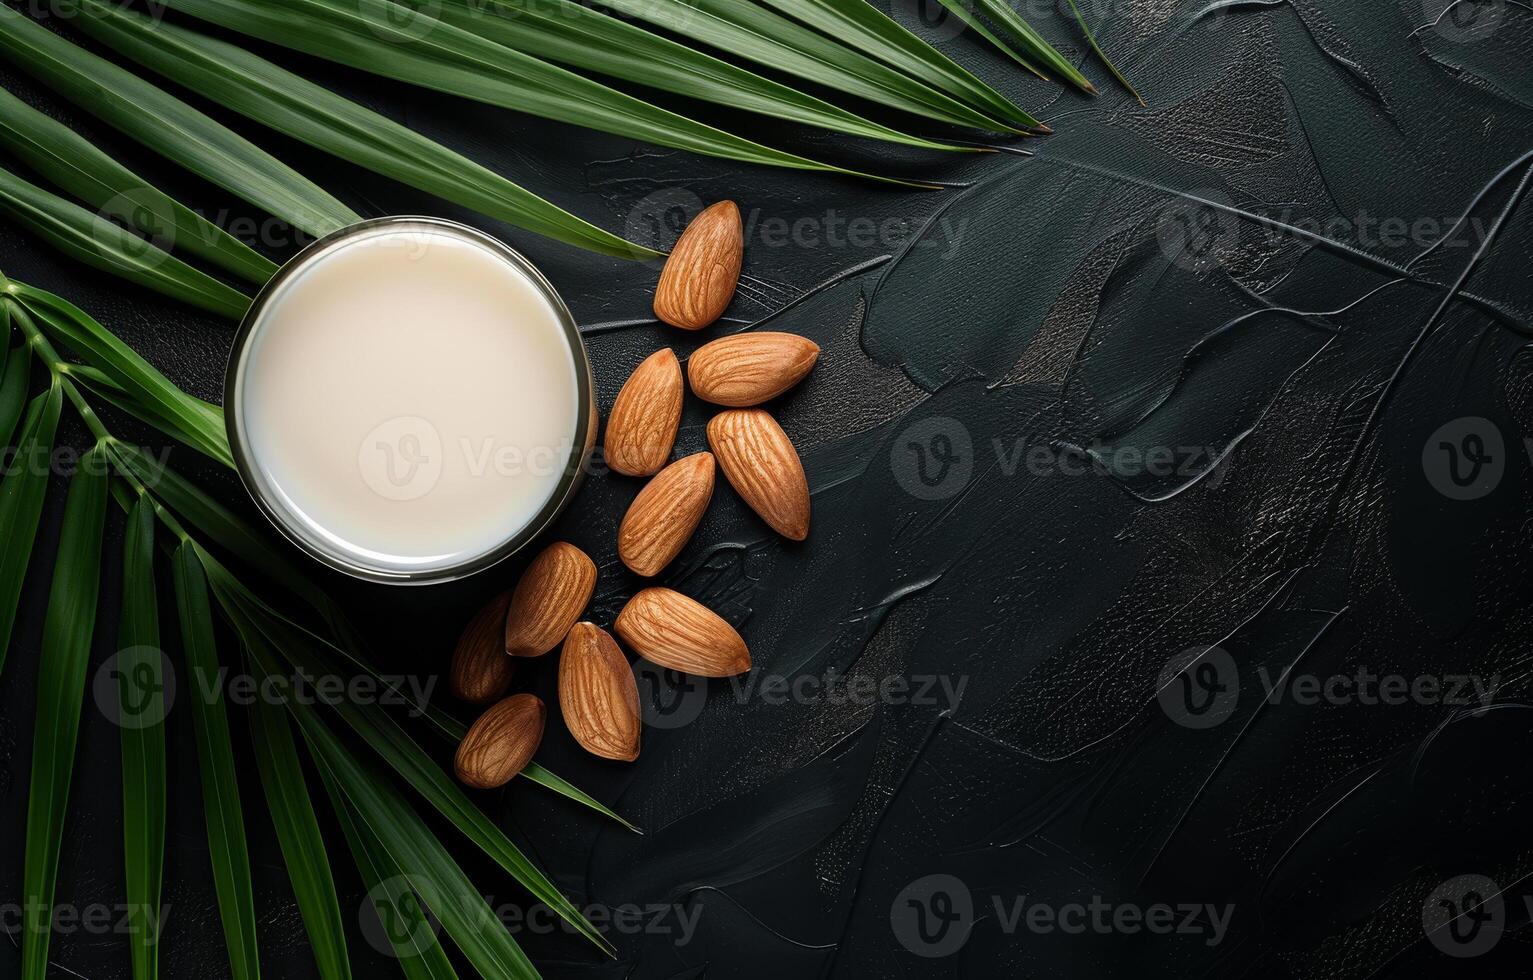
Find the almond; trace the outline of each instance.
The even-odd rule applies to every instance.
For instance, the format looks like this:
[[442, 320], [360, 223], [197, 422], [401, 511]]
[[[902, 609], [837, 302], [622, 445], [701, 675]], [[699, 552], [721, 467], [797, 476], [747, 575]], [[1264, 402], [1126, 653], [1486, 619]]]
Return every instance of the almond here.
[[511, 592], [506, 592], [494, 598], [472, 618], [461, 634], [453, 655], [450, 671], [450, 685], [454, 695], [465, 701], [478, 704], [489, 704], [503, 697], [512, 680], [514, 661], [506, 653], [503, 640]]
[[682, 411], [684, 388], [680, 366], [673, 351], [668, 348], [656, 352], [640, 363], [622, 387], [609, 414], [604, 452], [608, 463], [615, 472], [633, 476], [644, 476], [656, 473], [664, 466], [672, 451]]
[[460, 744], [455, 757], [455, 769], [458, 779], [468, 786], [479, 789], [492, 789], [505, 785], [528, 764], [541, 742], [546, 714], [544, 703], [532, 694], [522, 693], [502, 700], [487, 710], [471, 727]]
[[536, 557], [519, 580], [511, 598], [506, 621], [504, 650], [514, 656], [540, 656], [559, 644], [589, 603], [597, 580], [597, 570], [593, 561], [580, 549], [566, 542], [554, 542]]
[[669, 465], [651, 480], [634, 499], [623, 519], [618, 532], [618, 553], [625, 565], [639, 576], [655, 576], [677, 556], [695, 531], [711, 498], [715, 481], [714, 456], [706, 451], [682, 458]]
[[639, 754], [641, 726], [639, 697], [632, 669], [616, 642], [606, 631], [589, 622], [580, 622], [572, 628], [562, 647], [558, 681], [560, 706], [566, 726], [578, 743], [595, 756], [621, 761], [633, 761]]
[[695, 330], [708, 326], [722, 315], [735, 293], [743, 261], [743, 228], [739, 208], [732, 200], [718, 202], [701, 212], [681, 234], [663, 268], [653, 304], [654, 313], [662, 321], [684, 329]]
[[727, 479], [749, 506], [778, 533], [792, 540], [803, 541], [808, 535], [811, 509], [809, 489], [801, 461], [791, 442], [773, 417], [759, 408], [723, 411], [710, 421], [707, 427], [708, 440]]
[[715, 340], [696, 350], [688, 360], [688, 376], [693, 392], [706, 401], [732, 407], [747, 407], [760, 404], [778, 396], [801, 381], [813, 367], [820, 353], [818, 345], [804, 337], [782, 332], [744, 333]]
[[632, 597], [617, 616], [614, 627], [619, 637], [640, 655], [660, 666], [704, 677], [730, 677], [750, 670], [750, 655], [744, 641], [729, 623], [700, 603], [674, 590], [653, 587], [644, 589]]

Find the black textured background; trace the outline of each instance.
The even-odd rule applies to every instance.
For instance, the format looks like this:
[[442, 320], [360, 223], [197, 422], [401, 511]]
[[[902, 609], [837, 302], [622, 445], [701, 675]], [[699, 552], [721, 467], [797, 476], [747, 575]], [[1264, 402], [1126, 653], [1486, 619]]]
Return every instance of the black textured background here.
[[[954, 704], [780, 699], [722, 682], [680, 687], [643, 670], [650, 717], [640, 760], [626, 767], [585, 757], [553, 719], [539, 759], [620, 809], [647, 832], [634, 837], [529, 784], [484, 799], [493, 814], [582, 906], [678, 906], [698, 924], [680, 944], [674, 911], [645, 932], [611, 930], [621, 958], [607, 963], [570, 935], [517, 927], [548, 977], [1526, 977], [1529, 961], [1530, 611], [1533, 281], [1533, 9], [1513, 1], [1385, 0], [1123, 0], [1082, 4], [1151, 105], [1144, 110], [1111, 84], [1093, 101], [1026, 77], [972, 36], [927, 28], [945, 49], [1054, 125], [1058, 135], [1024, 142], [1033, 155], [907, 155], [694, 105], [696, 113], [810, 155], [962, 185], [925, 193], [668, 153], [277, 55], [601, 224], [664, 247], [699, 203], [735, 197], [748, 218], [746, 275], [728, 321], [698, 338], [647, 320], [656, 268], [594, 257], [512, 231], [261, 133], [262, 141], [366, 214], [440, 213], [498, 231], [545, 269], [583, 323], [605, 411], [630, 368], [660, 344], [679, 350], [748, 323], [810, 335], [825, 351], [814, 375], [775, 408], [803, 454], [814, 492], [814, 532], [801, 547], [773, 537], [723, 485], [699, 533], [664, 582], [708, 601], [742, 628], [762, 676], [942, 677], [962, 690]], [[233, 328], [84, 269], [8, 227], [0, 236], [0, 269], [80, 303], [191, 391], [215, 400]], [[166, 977], [225, 977], [185, 709], [174, 712]], [[464, 619], [520, 570], [519, 560], [455, 586], [402, 591], [332, 580], [390, 668], [435, 675]], [[116, 731], [88, 702], [60, 883], [61, 902], [121, 900]], [[39, 629], [48, 568], [37, 563], [0, 692], [0, 899], [18, 894]], [[615, 527], [639, 482], [607, 475], [589, 480], [558, 529], [602, 567], [593, 619], [607, 624], [637, 583], [614, 557]], [[1023, 898], [1029, 907], [1198, 905], [1230, 918], [1215, 942], [1205, 917], [1172, 936], [1011, 928], [1006, 915]], [[1467, 674], [1495, 687], [1492, 708], [1433, 695], [1394, 705], [1264, 694], [1264, 678], [1355, 678], [1359, 673], [1435, 679]], [[304, 978], [314, 972], [269, 825], [250, 819], [266, 974]], [[5, 84], [92, 135], [217, 221], [242, 216], [225, 196], [178, 173], [7, 72]], [[1461, 899], [1470, 873], [1501, 913], [1471, 950], [1424, 928], [1424, 912]], [[54, 941], [59, 976], [128, 977], [122, 937], [76, 935]], [[397, 973], [373, 948], [358, 882], [335, 849], [358, 977]], [[1236, 692], [1211, 727], [1184, 725], [1177, 670], [1212, 644], [1183, 678]], [[961, 909], [952, 952], [911, 931], [917, 910]], [[461, 847], [478, 885], [500, 905], [523, 901], [513, 882]], [[237, 481], [180, 449], [171, 461], [243, 506]], [[1025, 8], [1062, 45], [1079, 52], [1070, 25], [1036, 1]], [[706, 411], [690, 402], [677, 452], [703, 449]], [[1447, 445], [1481, 458], [1480, 481], [1458, 489]], [[552, 656], [518, 679], [554, 705]], [[291, 253], [291, 234], [270, 224], [261, 242], [275, 258]], [[15, 944], [0, 942], [0, 977], [20, 970]], [[115, 616], [115, 568], [103, 595], [104, 625]]]

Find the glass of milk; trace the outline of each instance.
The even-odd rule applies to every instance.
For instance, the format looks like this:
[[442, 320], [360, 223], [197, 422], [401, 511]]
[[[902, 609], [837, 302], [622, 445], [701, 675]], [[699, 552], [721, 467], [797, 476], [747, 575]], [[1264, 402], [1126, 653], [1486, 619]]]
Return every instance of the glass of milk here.
[[362, 579], [403, 584], [447, 581], [486, 568], [524, 546], [555, 518], [574, 493], [594, 440], [597, 419], [589, 363], [574, 320], [552, 286], [525, 258], [491, 236], [457, 223], [428, 217], [394, 217], [361, 222], [316, 241], [291, 260], [257, 295], [237, 334], [226, 377], [225, 413], [237, 468], [258, 506], [284, 534], [316, 559]]

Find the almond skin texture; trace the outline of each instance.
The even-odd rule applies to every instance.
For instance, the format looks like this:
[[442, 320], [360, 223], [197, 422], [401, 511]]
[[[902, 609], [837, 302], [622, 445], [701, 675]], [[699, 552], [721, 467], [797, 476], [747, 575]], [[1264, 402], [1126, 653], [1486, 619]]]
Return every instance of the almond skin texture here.
[[697, 349], [688, 360], [688, 376], [693, 392], [706, 401], [730, 407], [750, 407], [773, 399], [800, 382], [813, 367], [820, 353], [818, 345], [804, 337], [780, 332], [752, 332], [717, 339]]
[[653, 475], [664, 466], [672, 451], [682, 411], [685, 388], [679, 363], [673, 351], [665, 348], [651, 355], [639, 364], [620, 391], [609, 414], [606, 433], [605, 454], [608, 465], [618, 473], [634, 476]]
[[630, 599], [616, 618], [614, 628], [620, 638], [637, 653], [659, 666], [702, 677], [730, 677], [750, 670], [750, 655], [745, 642], [729, 623], [695, 600], [670, 589], [653, 587], [641, 590]]
[[455, 759], [455, 772], [462, 783], [476, 789], [493, 789], [504, 785], [522, 770], [532, 758], [541, 741], [546, 715], [545, 704], [534, 695], [523, 693], [502, 700], [487, 710], [471, 727], [458, 748]]
[[735, 293], [743, 261], [743, 226], [738, 206], [731, 200], [716, 202], [699, 214], [682, 233], [663, 268], [653, 304], [655, 315], [666, 323], [689, 330], [697, 330], [712, 324], [723, 314]]
[[596, 756], [619, 761], [633, 761], [639, 754], [641, 726], [640, 704], [635, 678], [628, 662], [614, 639], [604, 630], [589, 622], [580, 622], [572, 628], [562, 647], [558, 684], [561, 711], [567, 728], [580, 745]]
[[506, 623], [504, 645], [505, 652], [513, 656], [540, 656], [558, 645], [590, 602], [597, 578], [597, 570], [593, 561], [580, 549], [565, 542], [554, 542], [538, 555], [528, 567], [516, 586], [510, 602]]
[[712, 453], [701, 452], [676, 461], [660, 472], [637, 495], [624, 517], [618, 532], [618, 552], [621, 559], [630, 570], [641, 576], [654, 576], [666, 567], [680, 552], [697, 528], [711, 498], [715, 482], [715, 463]]
[[725, 410], [713, 418], [706, 427], [708, 440], [727, 479], [749, 506], [778, 533], [792, 540], [801, 541], [808, 536], [811, 509], [809, 489], [800, 459], [791, 442], [773, 417], [762, 409]]
[[477, 613], [464, 629], [453, 654], [450, 671], [450, 686], [455, 696], [470, 703], [490, 704], [503, 697], [511, 682], [515, 663], [506, 653], [503, 641], [511, 593], [507, 592], [495, 597]]

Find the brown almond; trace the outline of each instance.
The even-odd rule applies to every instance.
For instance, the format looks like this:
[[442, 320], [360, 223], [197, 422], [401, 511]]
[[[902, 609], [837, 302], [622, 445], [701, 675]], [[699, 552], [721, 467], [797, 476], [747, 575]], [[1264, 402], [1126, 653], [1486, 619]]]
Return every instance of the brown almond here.
[[750, 670], [750, 655], [745, 642], [729, 623], [702, 604], [674, 590], [653, 587], [641, 590], [630, 599], [616, 618], [614, 628], [620, 638], [638, 654], [660, 666], [704, 677], [730, 677]]
[[609, 414], [604, 449], [607, 463], [615, 472], [635, 476], [653, 475], [664, 466], [672, 451], [682, 411], [684, 387], [680, 365], [673, 351], [665, 348], [651, 355], [639, 364], [622, 387]]
[[616, 642], [606, 631], [589, 622], [580, 622], [572, 628], [562, 647], [558, 681], [559, 700], [565, 724], [578, 743], [595, 756], [621, 761], [633, 761], [639, 755], [641, 726], [639, 697], [632, 669]]
[[655, 576], [678, 555], [697, 528], [711, 498], [715, 481], [714, 456], [707, 452], [700, 452], [675, 461], [650, 480], [635, 498], [624, 517], [618, 532], [618, 553], [625, 565], [639, 576]]
[[593, 561], [580, 549], [566, 542], [554, 542], [535, 558], [519, 580], [511, 598], [506, 621], [504, 650], [514, 656], [540, 656], [558, 645], [590, 602], [597, 578], [597, 570]]
[[771, 400], [794, 386], [806, 376], [816, 363], [821, 349], [813, 341], [797, 335], [779, 332], [752, 332], [721, 338], [705, 344], [689, 357], [687, 371], [692, 390], [705, 401], [732, 407], [749, 407]]
[[505, 592], [495, 597], [472, 618], [460, 636], [452, 658], [449, 677], [451, 688], [456, 697], [472, 703], [489, 704], [503, 697], [511, 682], [515, 663], [506, 653], [503, 640], [511, 592]]
[[743, 225], [738, 207], [732, 200], [719, 201], [701, 212], [682, 233], [664, 265], [653, 304], [655, 315], [666, 323], [689, 330], [697, 330], [712, 324], [723, 314], [735, 293], [743, 261]]
[[455, 769], [458, 779], [466, 785], [479, 789], [493, 789], [504, 785], [522, 770], [532, 758], [540, 744], [544, 728], [546, 709], [542, 701], [532, 694], [522, 693], [504, 699], [490, 708], [472, 725], [459, 746], [455, 758]]
[[727, 479], [749, 506], [778, 533], [792, 540], [801, 541], [807, 537], [810, 523], [811, 504], [807, 480], [799, 457], [791, 442], [773, 417], [758, 408], [722, 411], [710, 421], [707, 427], [708, 440]]

